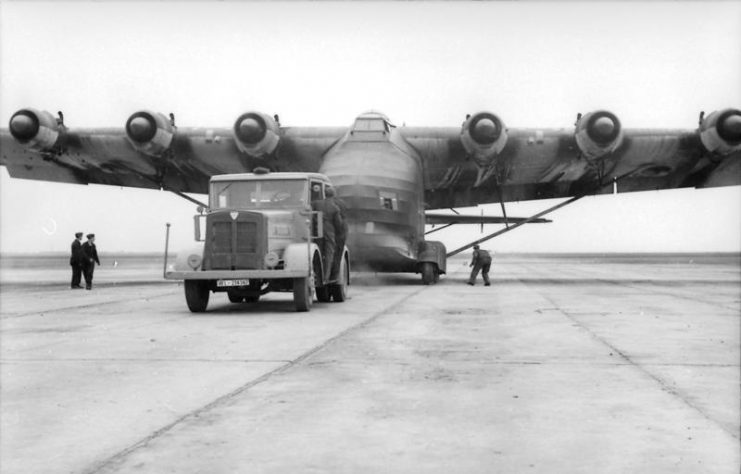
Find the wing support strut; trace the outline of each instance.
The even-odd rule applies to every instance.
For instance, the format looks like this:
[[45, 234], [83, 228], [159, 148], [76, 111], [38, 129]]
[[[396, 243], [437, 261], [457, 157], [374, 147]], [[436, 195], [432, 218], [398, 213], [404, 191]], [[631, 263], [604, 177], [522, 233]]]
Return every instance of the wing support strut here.
[[442, 230], [449, 227], [453, 225], [455, 225], [455, 223], [448, 223], [450, 224], [446, 224], [438, 228], [431, 229], [430, 231], [425, 232], [424, 236], [425, 235], [428, 235], [435, 232]]
[[168, 187], [163, 183], [164, 173], [165, 172], [161, 172], [159, 176], [155, 179], [143, 174], [139, 173], [128, 167], [121, 166], [133, 174], [137, 175], [143, 179], [151, 182], [156, 184], [162, 190], [168, 191], [199, 206], [202, 206], [206, 209], [208, 209], [208, 205], [196, 199], [186, 195], [184, 193]]
[[513, 230], [521, 226], [558, 209], [574, 202], [590, 194], [581, 194], [550, 208], [543, 211], [528, 218], [523, 221], [506, 228], [493, 233], [459, 248], [447, 253], [446, 257], [448, 258], [458, 254], [476, 245]]
[[176, 195], [193, 203], [206, 209], [208, 209], [208, 204], [206, 204], [179, 191], [169, 188], [163, 186], [162, 189], [171, 192]]
[[[502, 211], [505, 221], [505, 227], [509, 229], [509, 224], [502, 192], [501, 185], [497, 175], [496, 186], [497, 194], [499, 199]], [[483, 234], [483, 223], [481, 227], [481, 231]]]
[[533, 220], [541, 217], [570, 204], [584, 197], [595, 194], [598, 191], [606, 186], [613, 185], [619, 181], [647, 167], [647, 165], [644, 165], [615, 178], [607, 184], [601, 182], [589, 192], [581, 193], [565, 201], [532, 216], [511, 226], [488, 235], [484, 237], [452, 251], [446, 254], [447, 259], [476, 245], [513, 230]]

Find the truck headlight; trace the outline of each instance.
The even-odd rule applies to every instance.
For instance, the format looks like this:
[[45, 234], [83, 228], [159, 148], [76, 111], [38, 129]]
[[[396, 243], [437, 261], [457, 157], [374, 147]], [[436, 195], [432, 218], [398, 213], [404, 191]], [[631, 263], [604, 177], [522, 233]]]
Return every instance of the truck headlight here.
[[202, 261], [202, 257], [200, 255], [196, 254], [192, 254], [188, 256], [187, 263], [193, 270], [197, 270], [201, 265]]
[[264, 258], [264, 262], [265, 266], [269, 268], [273, 268], [278, 265], [279, 261], [279, 257], [277, 253], [271, 251], [266, 254]]

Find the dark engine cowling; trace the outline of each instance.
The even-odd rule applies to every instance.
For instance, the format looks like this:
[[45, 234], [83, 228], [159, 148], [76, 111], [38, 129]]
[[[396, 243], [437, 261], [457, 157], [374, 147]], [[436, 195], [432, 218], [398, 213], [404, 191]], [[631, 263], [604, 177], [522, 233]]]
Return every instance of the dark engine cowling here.
[[40, 111], [30, 108], [18, 110], [11, 118], [9, 122], [9, 130], [11, 134], [20, 144], [24, 145], [33, 150], [47, 150], [53, 147], [59, 138], [60, 126], [55, 118], [48, 111]]
[[240, 151], [254, 157], [261, 157], [272, 154], [279, 142], [280, 136], [280, 128], [274, 119], [265, 114], [257, 112], [248, 112], [241, 115], [235, 122], [233, 129], [234, 136], [238, 147]]
[[615, 151], [623, 143], [623, 131], [619, 120], [616, 115], [608, 111], [601, 110], [588, 113], [580, 118], [576, 125], [575, 136], [577, 144], [583, 155], [589, 159], [594, 159], [602, 157]]
[[708, 151], [722, 155], [741, 150], [741, 110], [735, 109], [725, 109], [720, 111], [715, 111], [705, 117], [700, 124], [700, 137], [703, 144]]
[[480, 165], [484, 165], [490, 162], [504, 147], [507, 141], [507, 132], [503, 122], [498, 116], [488, 112], [479, 112], [467, 118], [462, 127], [461, 136], [461, 143], [468, 154]]
[[157, 157], [162, 155], [171, 145], [175, 131], [175, 127], [170, 120], [160, 113], [148, 111], [138, 111], [130, 116], [126, 123], [125, 130], [128, 139], [135, 149], [145, 154]]

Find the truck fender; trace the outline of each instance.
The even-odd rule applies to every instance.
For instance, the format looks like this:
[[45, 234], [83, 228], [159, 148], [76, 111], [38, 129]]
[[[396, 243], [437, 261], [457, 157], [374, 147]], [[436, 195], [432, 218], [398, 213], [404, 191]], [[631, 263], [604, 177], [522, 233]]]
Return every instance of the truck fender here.
[[308, 276], [310, 273], [310, 268], [309, 264], [310, 260], [310, 255], [312, 260], [314, 255], [319, 252], [318, 247], [315, 243], [308, 244], [304, 243], [297, 243], [293, 244], [289, 244], [285, 249], [283, 257], [285, 265], [284, 269], [292, 271], [300, 271], [305, 272]]
[[204, 242], [199, 242], [187, 247], [180, 249], [176, 252], [177, 256], [168, 256], [168, 261], [166, 267], [167, 271], [194, 271], [201, 270], [203, 262]]

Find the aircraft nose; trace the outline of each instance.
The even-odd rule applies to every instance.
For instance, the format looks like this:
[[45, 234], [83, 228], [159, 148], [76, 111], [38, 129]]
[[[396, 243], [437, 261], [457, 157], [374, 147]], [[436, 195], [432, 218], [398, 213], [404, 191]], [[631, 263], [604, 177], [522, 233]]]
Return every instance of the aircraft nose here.
[[724, 135], [728, 137], [732, 141], [736, 141], [741, 140], [741, 114], [737, 113], [727, 117], [721, 125]]
[[12, 136], [21, 141], [32, 139], [38, 133], [39, 125], [37, 121], [29, 115], [25, 113], [18, 113], [12, 117], [9, 124], [9, 128]]
[[239, 132], [239, 137], [247, 143], [257, 143], [263, 138], [265, 130], [261, 124], [254, 117], [247, 117], [241, 121], [238, 128]]
[[597, 138], [608, 139], [613, 135], [615, 128], [615, 124], [611, 117], [603, 116], [598, 118], [594, 121], [592, 126], [592, 130], [594, 134]]
[[476, 122], [472, 134], [479, 143], [493, 143], [497, 138], [497, 127], [493, 120], [489, 118], [482, 118]]
[[151, 139], [154, 135], [154, 131], [152, 122], [144, 116], [139, 116], [131, 119], [128, 124], [127, 131], [130, 138], [138, 142], [145, 142]]

